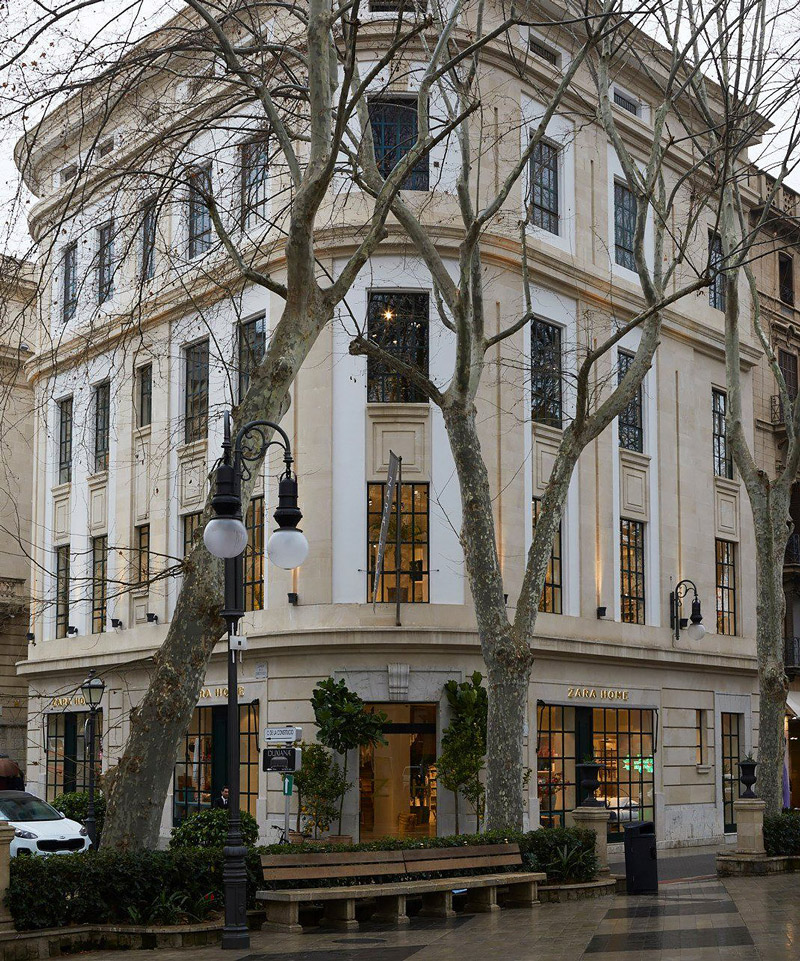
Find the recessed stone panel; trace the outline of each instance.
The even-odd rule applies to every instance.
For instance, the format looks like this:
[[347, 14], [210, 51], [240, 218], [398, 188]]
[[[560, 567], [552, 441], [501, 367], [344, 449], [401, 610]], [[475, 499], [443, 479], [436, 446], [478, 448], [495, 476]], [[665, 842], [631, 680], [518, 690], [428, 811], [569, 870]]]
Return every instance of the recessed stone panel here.
[[92, 534], [103, 533], [107, 527], [107, 485], [104, 483], [95, 486], [91, 486], [89, 490], [89, 518], [90, 530]]
[[367, 461], [369, 475], [368, 479], [377, 478], [385, 479], [388, 468], [390, 450], [402, 458], [402, 475], [422, 479], [429, 478], [430, 470], [430, 412], [428, 406], [418, 405], [387, 404], [369, 406], [367, 410], [368, 424], [368, 443], [370, 448]]
[[54, 495], [53, 508], [53, 529], [54, 539], [56, 543], [62, 543], [69, 540], [70, 534], [70, 491], [68, 487], [67, 489]]
[[719, 483], [719, 479], [716, 479], [715, 498], [715, 532], [717, 537], [726, 540], [739, 540], [739, 493], [737, 489]]
[[149, 465], [150, 461], [149, 436], [136, 438], [134, 446], [134, 502], [135, 518], [137, 524], [146, 522], [149, 517]]
[[180, 504], [182, 510], [198, 508], [204, 500], [206, 491], [206, 465], [205, 456], [195, 456], [182, 457], [180, 464]]

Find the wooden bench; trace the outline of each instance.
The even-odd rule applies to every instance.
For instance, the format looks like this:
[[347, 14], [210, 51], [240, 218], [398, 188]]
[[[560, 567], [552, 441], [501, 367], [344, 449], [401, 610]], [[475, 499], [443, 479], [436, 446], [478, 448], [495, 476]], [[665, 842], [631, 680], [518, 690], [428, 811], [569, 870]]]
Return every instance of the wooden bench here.
[[[407, 924], [406, 901], [408, 897], [422, 896], [422, 916], [444, 918], [453, 917], [453, 891], [467, 889], [467, 911], [488, 912], [499, 910], [498, 890], [504, 890], [503, 905], [514, 907], [529, 907], [538, 903], [537, 883], [545, 880], [545, 873], [521, 872], [522, 862], [518, 844], [498, 844], [450, 848], [421, 848], [391, 851], [327, 852], [261, 856], [263, 875], [271, 882], [309, 882], [309, 887], [257, 891], [257, 899], [265, 904], [268, 928], [288, 932], [300, 932], [299, 909], [302, 903], [323, 902], [323, 924], [344, 931], [358, 928], [355, 911], [356, 901], [374, 901], [371, 919], [399, 925]], [[451, 875], [434, 879], [415, 879], [414, 875], [435, 872]], [[344, 881], [338, 886], [314, 887], [314, 881]], [[347, 884], [347, 879], [372, 878], [371, 883]], [[466, 870], [482, 872], [465, 876], [457, 875]]]

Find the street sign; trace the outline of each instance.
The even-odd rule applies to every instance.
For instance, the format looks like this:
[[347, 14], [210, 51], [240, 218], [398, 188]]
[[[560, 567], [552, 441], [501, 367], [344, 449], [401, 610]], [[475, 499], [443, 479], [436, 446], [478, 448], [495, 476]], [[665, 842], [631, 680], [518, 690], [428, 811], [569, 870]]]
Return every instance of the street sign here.
[[262, 755], [262, 770], [266, 772], [273, 771], [277, 772], [296, 771], [301, 769], [302, 759], [302, 752], [299, 748], [289, 747], [266, 747]]
[[293, 792], [293, 781], [294, 779], [292, 774], [284, 774], [283, 779], [283, 795], [287, 797], [291, 797]]
[[291, 744], [302, 739], [302, 728], [291, 726], [286, 726], [282, 727], [267, 727], [264, 731], [264, 739], [266, 743], [274, 743]]

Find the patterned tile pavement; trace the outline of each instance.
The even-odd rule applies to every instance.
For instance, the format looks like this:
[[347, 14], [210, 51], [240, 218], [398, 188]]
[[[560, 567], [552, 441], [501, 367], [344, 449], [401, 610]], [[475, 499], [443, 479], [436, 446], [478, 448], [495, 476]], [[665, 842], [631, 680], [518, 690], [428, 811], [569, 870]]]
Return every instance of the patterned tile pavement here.
[[543, 905], [531, 910], [509, 910], [487, 915], [461, 915], [450, 921], [414, 920], [402, 930], [365, 922], [357, 933], [325, 932], [312, 928], [299, 935], [254, 933], [249, 951], [224, 953], [218, 948], [124, 952], [98, 952], [85, 956], [87, 961], [188, 961], [248, 961], [745, 961], [800, 961], [800, 886], [791, 874], [757, 879], [730, 879], [723, 882], [693, 875], [691, 880], [664, 883], [657, 897], [621, 897], [558, 905]]

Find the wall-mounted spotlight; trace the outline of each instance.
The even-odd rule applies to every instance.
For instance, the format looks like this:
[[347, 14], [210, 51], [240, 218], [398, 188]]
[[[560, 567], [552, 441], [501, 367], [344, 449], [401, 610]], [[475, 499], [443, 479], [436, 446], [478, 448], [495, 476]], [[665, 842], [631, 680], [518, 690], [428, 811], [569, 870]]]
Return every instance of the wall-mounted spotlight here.
[[147, 623], [158, 623], [158, 615], [153, 612], [146, 612], [146, 617]]
[[596, 609], [596, 614], [598, 619], [602, 619], [606, 617], [607, 613], [607, 606], [598, 606]]
[[26, 637], [27, 641], [30, 642], [34, 642], [35, 644], [35, 633], [33, 632], [27, 632]]
[[121, 619], [112, 617], [111, 620], [111, 625], [113, 629], [118, 630], [122, 630], [124, 627], [123, 623]]
[[67, 630], [67, 636], [76, 636], [80, 633], [77, 627], [73, 625], [68, 625]]
[[299, 597], [298, 593], [294, 592], [289, 592], [287, 595], [288, 599], [288, 603], [293, 606], [297, 606], [299, 602]]

